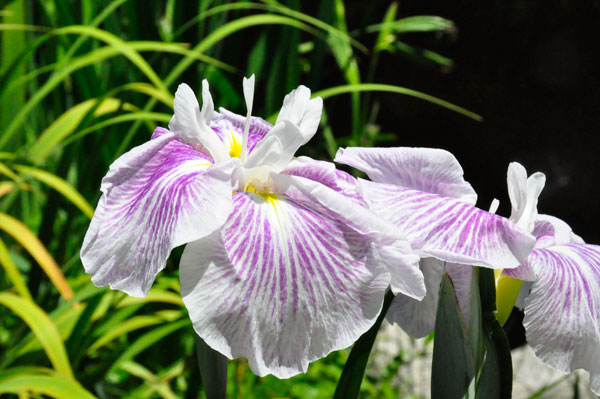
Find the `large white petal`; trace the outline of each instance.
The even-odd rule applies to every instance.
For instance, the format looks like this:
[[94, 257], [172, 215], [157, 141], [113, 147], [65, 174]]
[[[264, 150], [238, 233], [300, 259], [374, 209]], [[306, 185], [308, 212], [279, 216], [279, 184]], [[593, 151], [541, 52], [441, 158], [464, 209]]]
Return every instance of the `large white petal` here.
[[406, 236], [414, 250], [423, 257], [433, 257], [450, 262], [497, 268], [513, 268], [524, 262], [534, 245], [534, 237], [518, 228], [515, 224], [504, 218], [484, 211], [458, 200], [435, 194], [359, 179], [363, 195], [374, 212], [397, 226]]
[[530, 256], [529, 263], [537, 276], [530, 294], [525, 300], [525, 314], [524, 323], [528, 341], [538, 357], [548, 365], [564, 372], [569, 372], [579, 368], [589, 371], [591, 375], [591, 388], [596, 394], [600, 394], [600, 247], [592, 245], [578, 244], [572, 244], [535, 249]]
[[302, 134], [303, 139], [301, 144], [307, 143], [315, 133], [318, 127], [321, 117], [323, 103], [320, 97], [310, 100], [310, 89], [302, 85], [291, 92], [284, 98], [283, 104], [275, 124], [286, 120], [297, 126]]
[[275, 183], [277, 192], [283, 193], [292, 198], [303, 198], [313, 203], [318, 204], [347, 224], [371, 239], [376, 246], [377, 256], [391, 274], [391, 282], [393, 293], [401, 293], [421, 300], [425, 295], [425, 288], [422, 275], [418, 268], [419, 256], [413, 252], [411, 246], [401, 231], [384, 219], [378, 216], [352, 198], [344, 194], [312, 180], [298, 176], [282, 175], [273, 174], [271, 177]]
[[386, 314], [388, 321], [396, 323], [406, 332], [413, 337], [418, 338], [423, 337], [430, 333], [434, 329], [440, 285], [444, 270], [444, 262], [434, 258], [425, 258], [420, 260], [420, 269], [423, 274], [426, 288], [426, 296], [420, 301], [402, 294], [395, 296]]
[[126, 153], [112, 164], [101, 185], [102, 195], [84, 240], [81, 252], [81, 259], [87, 273], [92, 274], [92, 282], [99, 286], [108, 285], [134, 296], [142, 296], [147, 293], [158, 272], [164, 268], [168, 256], [172, 248], [208, 235], [220, 227], [226, 220], [232, 210], [231, 187], [231, 174], [237, 160], [228, 160], [211, 166], [207, 156], [176, 140], [172, 133], [166, 133]]
[[400, 186], [430, 193], [438, 194], [458, 199], [472, 205], [476, 202], [477, 196], [471, 185], [464, 180], [462, 168], [454, 156], [446, 150], [427, 148], [407, 148], [403, 147], [391, 148], [369, 148], [352, 147], [344, 149], [339, 149], [334, 161], [352, 166], [366, 173], [373, 182], [395, 184]]
[[230, 358], [246, 357], [253, 372], [261, 376], [271, 374], [284, 379], [306, 371], [309, 362], [325, 356], [332, 351], [349, 346], [374, 323], [381, 309], [384, 294], [389, 283], [389, 275], [372, 256], [370, 241], [335, 216], [301, 203], [271, 194], [263, 196], [250, 193], [235, 193], [234, 198], [234, 212], [221, 230], [204, 239], [187, 245], [181, 261], [181, 287], [183, 298], [197, 333], [213, 348]]

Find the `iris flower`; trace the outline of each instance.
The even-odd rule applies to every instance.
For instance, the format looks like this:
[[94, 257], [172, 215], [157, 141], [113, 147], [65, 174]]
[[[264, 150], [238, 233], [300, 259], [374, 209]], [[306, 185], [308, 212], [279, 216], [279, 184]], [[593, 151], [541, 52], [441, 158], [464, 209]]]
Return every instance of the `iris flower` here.
[[395, 297], [386, 315], [388, 321], [397, 323], [412, 337], [423, 337], [434, 329], [439, 287], [444, 271], [456, 278], [455, 287], [459, 292], [459, 302], [469, 295], [462, 295], [470, 286], [471, 267], [465, 268], [461, 265], [476, 265], [496, 269], [512, 269], [525, 261], [534, 245], [534, 238], [509, 220], [474, 207], [477, 196], [471, 185], [464, 180], [461, 166], [452, 154], [444, 150], [425, 148], [348, 148], [338, 150], [335, 161], [352, 166], [366, 173], [371, 181], [359, 179], [357, 183], [369, 208], [402, 230], [413, 249], [420, 257], [420, 268], [424, 275], [427, 294], [422, 301], [400, 294]]
[[253, 372], [262, 376], [270, 373], [283, 379], [307, 370], [308, 363], [338, 349], [348, 347], [374, 323], [380, 312], [387, 288], [419, 300], [425, 295], [423, 277], [418, 267], [418, 258], [399, 230], [374, 214], [365, 207], [349, 175], [336, 170], [334, 164], [294, 155], [298, 148], [309, 141], [317, 129], [322, 109], [321, 98], [310, 99], [310, 90], [302, 85], [286, 96], [274, 126], [259, 118], [251, 116], [254, 91], [254, 76], [242, 82], [248, 112], [245, 118], [223, 109], [216, 113], [206, 80], [202, 82], [202, 109], [191, 89], [185, 83], [179, 86], [174, 99], [174, 115], [168, 129], [156, 128], [151, 140], [133, 149], [116, 160], [101, 183], [102, 194], [82, 247], [81, 259], [94, 284], [120, 290], [134, 296], [145, 296], [173, 248], [187, 243], [180, 262], [181, 293], [196, 332], [209, 346], [230, 358], [246, 357]]
[[591, 391], [600, 395], [600, 246], [585, 244], [564, 221], [552, 216], [537, 213], [537, 201], [545, 183], [545, 177], [540, 171], [528, 177], [524, 167], [516, 162], [510, 164], [508, 170], [508, 190], [512, 208], [511, 219], [533, 233], [536, 238], [535, 247], [524, 264], [515, 269], [503, 270], [503, 274], [524, 281], [521, 294], [524, 299], [524, 325], [528, 342], [537, 356], [550, 367], [565, 372], [581, 368], [591, 372]]

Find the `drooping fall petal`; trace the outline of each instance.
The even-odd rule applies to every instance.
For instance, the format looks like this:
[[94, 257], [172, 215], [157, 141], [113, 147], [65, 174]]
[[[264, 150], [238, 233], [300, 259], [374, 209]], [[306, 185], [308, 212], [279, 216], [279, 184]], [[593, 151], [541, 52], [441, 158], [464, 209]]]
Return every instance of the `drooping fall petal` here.
[[307, 370], [308, 362], [322, 357], [334, 350], [347, 347], [371, 326], [379, 314], [390, 276], [373, 256], [370, 241], [326, 210], [273, 194], [235, 193], [234, 198], [234, 211], [223, 228], [210, 236], [187, 245], [181, 261], [181, 286], [183, 298], [197, 333], [213, 348], [231, 358], [246, 357], [254, 373], [261, 376], [271, 373], [283, 379]]
[[158, 272], [164, 268], [168, 256], [172, 248], [208, 235], [223, 225], [232, 210], [231, 190], [231, 173], [238, 159], [232, 159], [212, 165], [208, 156], [175, 139], [174, 134], [162, 132], [154, 139], [128, 152], [114, 162], [102, 182], [101, 189], [103, 193], [83, 243], [81, 256], [86, 272], [92, 275], [92, 282], [99, 286], [108, 285], [134, 296], [142, 296], [147, 293]]

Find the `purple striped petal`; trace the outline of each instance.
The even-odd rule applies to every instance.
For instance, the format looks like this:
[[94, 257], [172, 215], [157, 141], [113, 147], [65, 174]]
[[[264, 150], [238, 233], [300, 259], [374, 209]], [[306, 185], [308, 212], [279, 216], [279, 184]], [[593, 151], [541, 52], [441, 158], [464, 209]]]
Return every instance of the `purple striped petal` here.
[[[583, 239], [574, 233], [568, 224], [558, 218], [548, 215], [538, 214], [534, 224], [534, 228], [532, 233], [536, 239], [535, 249], [538, 249], [552, 246], [568, 244], [584, 244]], [[506, 270], [502, 273], [524, 281], [534, 281], [536, 274], [531, 263], [527, 262], [514, 269]]]
[[268, 374], [286, 378], [307, 370], [308, 363], [336, 350], [349, 346], [374, 323], [381, 309], [384, 293], [389, 284], [389, 276], [373, 256], [371, 242], [335, 216], [293, 200], [271, 194], [262, 196], [251, 193], [235, 193], [234, 198], [234, 211], [222, 229], [203, 239], [187, 245], [180, 264], [181, 291], [196, 332], [213, 348], [230, 358], [246, 357], [253, 372], [261, 376]]
[[345, 195], [346, 197], [354, 199], [355, 201], [364, 205], [365, 203], [357, 188], [357, 180], [346, 172], [336, 169], [335, 164], [329, 162], [313, 160], [311, 157], [302, 156], [292, 160], [286, 168], [281, 173], [283, 174], [302, 177], [318, 182], [332, 189]]
[[444, 262], [434, 258], [425, 258], [420, 261], [419, 265], [424, 277], [424, 281], [426, 288], [426, 296], [420, 301], [401, 294], [396, 296], [390, 306], [386, 315], [387, 320], [392, 323], [396, 323], [407, 333], [411, 336], [417, 338], [423, 337], [430, 333], [434, 329], [439, 290], [444, 268]]
[[600, 246], [577, 244], [570, 244], [534, 250], [529, 258], [529, 263], [537, 276], [530, 294], [525, 300], [525, 314], [524, 323], [529, 343], [538, 357], [551, 367], [566, 372], [581, 368], [591, 372], [591, 390], [600, 395]]
[[376, 255], [385, 266], [391, 275], [391, 287], [394, 294], [402, 293], [419, 300], [425, 296], [425, 288], [422, 274], [418, 268], [419, 256], [414, 252], [406, 238], [398, 228], [359, 204], [353, 199], [319, 183], [302, 177], [285, 175], [278, 175], [272, 174], [271, 178], [277, 186], [277, 190], [290, 198], [304, 199], [311, 203], [319, 205], [362, 234], [374, 243]]
[[102, 182], [101, 189], [103, 193], [84, 240], [81, 252], [81, 258], [86, 271], [92, 276], [92, 282], [99, 286], [108, 285], [134, 296], [144, 296], [150, 288], [158, 272], [164, 268], [166, 260], [172, 248], [208, 235], [223, 225], [232, 210], [231, 173], [238, 160], [226, 160], [211, 166], [209, 157], [176, 140], [174, 134], [158, 131], [158, 137], [128, 152], [114, 162]]
[[408, 188], [458, 199], [472, 205], [476, 202], [477, 196], [471, 185], [463, 179], [463, 169], [453, 155], [445, 150], [426, 148], [369, 148], [351, 147], [344, 149], [339, 149], [334, 161], [352, 166], [366, 173], [373, 182], [393, 184]]
[[498, 268], [514, 268], [526, 260], [535, 242], [533, 236], [524, 232], [507, 219], [484, 211], [456, 199], [400, 187], [395, 185], [375, 183], [360, 179], [359, 182], [364, 196], [373, 211], [398, 227], [406, 236], [414, 250], [423, 257], [433, 257], [450, 262]]

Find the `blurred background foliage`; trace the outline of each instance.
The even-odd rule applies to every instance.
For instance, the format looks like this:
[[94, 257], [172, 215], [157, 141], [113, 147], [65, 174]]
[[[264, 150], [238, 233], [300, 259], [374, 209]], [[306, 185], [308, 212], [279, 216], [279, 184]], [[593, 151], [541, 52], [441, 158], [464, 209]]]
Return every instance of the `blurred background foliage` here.
[[[0, 0], [0, 16], [0, 338], [0, 396], [24, 398], [52, 397], [63, 398], [197, 398], [203, 395], [196, 362], [194, 334], [180, 297], [177, 267], [180, 250], [176, 250], [147, 297], [139, 299], [91, 285], [79, 259], [79, 249], [99, 195], [99, 182], [117, 156], [147, 140], [156, 125], [166, 126], [172, 114], [173, 93], [180, 82], [187, 82], [198, 94], [201, 80], [208, 78], [216, 105], [245, 114], [241, 88], [241, 76], [257, 74], [254, 114], [273, 119], [286, 93], [303, 83], [325, 99], [325, 111], [320, 132], [302, 151], [316, 159], [330, 159], [339, 146], [403, 145], [438, 146], [453, 151], [465, 167], [467, 177], [482, 194], [482, 208], [495, 196], [505, 200], [504, 176], [509, 160], [519, 160], [531, 170], [548, 170], [551, 196], [560, 187], [575, 201], [580, 194], [565, 190], [599, 175], [596, 167], [576, 182], [578, 163], [590, 161], [579, 129], [597, 125], [599, 112], [588, 113], [597, 97], [598, 76], [586, 76], [596, 61], [578, 40], [591, 25], [554, 32], [558, 40], [539, 46], [539, 72], [533, 78], [511, 60], [530, 55], [520, 41], [536, 39], [527, 23], [536, 16], [568, 11], [572, 17], [598, 19], [598, 4], [575, 6], [568, 0], [553, 8], [540, 1], [524, 5], [517, 1], [486, 6], [415, 1], [403, 3], [373, 0], [368, 3], [337, 0], [314, 2], [276, 1], [36, 0]], [[312, 364], [308, 373], [288, 380], [255, 377], [242, 359], [229, 365], [229, 398], [330, 398], [348, 353], [342, 350]], [[400, 355], [376, 378], [366, 377], [362, 387], [363, 398], [395, 398], [402, 394], [400, 386], [390, 383], [403, 359]], [[550, 97], [563, 101], [567, 112], [552, 114], [559, 106], [542, 107]], [[586, 185], [588, 197], [600, 198], [597, 184]], [[550, 82], [544, 90], [526, 85], [532, 78], [540, 85]], [[552, 124], [552, 117], [570, 116], [562, 125]], [[548, 66], [547, 55], [558, 55], [559, 64]], [[577, 221], [580, 216], [569, 203], [567, 213]], [[551, 26], [572, 23], [549, 17]], [[454, 104], [478, 111], [487, 118], [482, 124], [480, 116]], [[600, 235], [578, 231], [590, 241]], [[519, 97], [519, 86], [531, 95]]]

